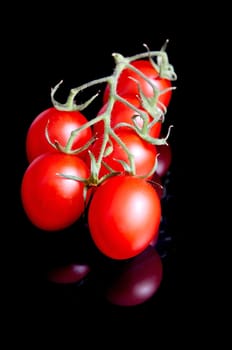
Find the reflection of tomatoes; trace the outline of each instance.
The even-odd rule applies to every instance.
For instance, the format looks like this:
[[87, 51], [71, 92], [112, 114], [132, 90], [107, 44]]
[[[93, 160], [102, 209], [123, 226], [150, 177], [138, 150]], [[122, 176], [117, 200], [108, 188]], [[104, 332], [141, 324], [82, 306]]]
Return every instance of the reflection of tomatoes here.
[[55, 267], [49, 270], [48, 275], [48, 279], [50, 282], [63, 284], [74, 283], [78, 282], [84, 279], [89, 272], [90, 272], [90, 268], [89, 265], [85, 264], [70, 264], [68, 265], [59, 267]]
[[[136, 125], [141, 129], [143, 125], [143, 119], [139, 116], [135, 117], [135, 122], [133, 121], [133, 117], [138, 114], [137, 112], [122, 102], [118, 101], [115, 101], [111, 114], [110, 119], [111, 127], [114, 128], [118, 124], [123, 122], [132, 125], [136, 122]], [[162, 125], [162, 121], [158, 121], [149, 129], [149, 134], [151, 137], [158, 138], [160, 134]], [[124, 97], [129, 103], [133, 105], [138, 109], [145, 113], [145, 111], [141, 106], [139, 99], [133, 95], [129, 95]], [[103, 134], [104, 130], [104, 125], [103, 120], [99, 122], [94, 124], [93, 127], [94, 133], [99, 135]], [[106, 110], [107, 106], [107, 102], [100, 110], [97, 115], [103, 114]], [[153, 118], [148, 115], [149, 122], [152, 122]], [[120, 131], [122, 128], [120, 126]]]
[[162, 261], [158, 253], [153, 247], [149, 246], [145, 251], [131, 260], [126, 262], [123, 266], [120, 266], [115, 276], [106, 290], [106, 299], [113, 304], [124, 306], [131, 306], [140, 304], [151, 298], [157, 291], [161, 283], [163, 275], [163, 268]]

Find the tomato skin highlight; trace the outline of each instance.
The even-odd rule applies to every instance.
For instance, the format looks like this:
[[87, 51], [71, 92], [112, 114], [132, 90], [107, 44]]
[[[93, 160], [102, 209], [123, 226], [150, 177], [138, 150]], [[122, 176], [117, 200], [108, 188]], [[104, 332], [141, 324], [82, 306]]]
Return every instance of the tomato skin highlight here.
[[84, 211], [85, 205], [83, 192], [84, 188], [84, 183], [76, 180], [69, 179], [59, 176], [59, 174], [65, 174], [85, 178], [89, 178], [89, 169], [82, 159], [72, 155], [55, 152], [43, 154], [30, 163], [23, 176], [21, 186], [21, 196], [22, 202], [25, 212], [32, 223], [40, 229], [50, 231], [65, 229], [76, 221]]
[[[26, 152], [29, 163], [38, 156], [44, 153], [57, 151], [54, 147], [50, 145], [46, 137], [45, 131], [47, 125], [48, 134], [51, 141], [53, 144], [56, 140], [63, 147], [65, 147], [72, 131], [79, 128], [83, 125], [88, 121], [82, 113], [78, 111], [60, 111], [53, 107], [47, 109], [42, 112], [34, 119], [29, 128], [26, 137]], [[92, 130], [89, 126], [76, 135], [75, 140], [72, 146], [72, 150], [76, 149], [83, 146], [91, 139], [92, 135]], [[79, 156], [82, 154], [80, 152]]]
[[107, 256], [114, 259], [127, 259], [137, 255], [145, 249], [158, 233], [161, 217], [161, 206], [160, 199], [156, 191], [148, 182], [143, 179], [132, 176], [121, 175], [112, 177], [108, 179], [97, 188], [90, 203], [88, 213], [88, 221], [91, 237], [100, 251]]

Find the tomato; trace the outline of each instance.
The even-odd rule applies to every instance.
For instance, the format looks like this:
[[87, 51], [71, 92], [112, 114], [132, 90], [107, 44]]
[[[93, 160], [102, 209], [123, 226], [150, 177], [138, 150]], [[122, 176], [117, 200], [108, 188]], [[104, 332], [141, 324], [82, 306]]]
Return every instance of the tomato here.
[[162, 178], [155, 172], [151, 177], [149, 182], [150, 182], [153, 187], [154, 187], [158, 194], [160, 199], [162, 199], [162, 198], [164, 194], [164, 188], [162, 182]]
[[[110, 119], [111, 127], [113, 128], [119, 123], [124, 122], [134, 126], [133, 116], [138, 115], [138, 113], [127, 105], [120, 101], [115, 101], [111, 114]], [[150, 137], [158, 138], [160, 134], [162, 125], [162, 121], [158, 121], [150, 128], [149, 133]], [[132, 95], [130, 96], [125, 96], [125, 99], [131, 104], [143, 112], [146, 111], [142, 108], [138, 97]], [[100, 122], [94, 124], [93, 129], [94, 133], [99, 135], [103, 134], [104, 130], [104, 124], [101, 120]], [[142, 128], [143, 124], [143, 120], [139, 115], [136, 119], [136, 123], [139, 128]], [[107, 103], [105, 103], [98, 113], [99, 116], [105, 112], [107, 107]], [[149, 122], [153, 121], [152, 117], [148, 115]]]
[[[149, 174], [152, 170], [155, 164], [157, 155], [156, 146], [149, 143], [141, 138], [137, 133], [132, 130], [119, 130], [117, 134], [121, 140], [127, 147], [129, 151], [134, 157], [136, 175], [145, 176]], [[114, 170], [121, 172], [125, 172], [122, 164], [118, 160], [124, 160], [129, 166], [129, 161], [128, 156], [126, 152], [118, 142], [112, 138], [110, 138], [112, 145], [109, 141], [107, 147], [111, 145], [113, 146], [112, 152], [103, 157], [103, 161]], [[89, 148], [92, 153], [97, 160], [102, 146], [103, 138], [99, 137]], [[109, 171], [102, 163], [100, 170], [99, 176], [101, 177], [104, 175], [109, 173]], [[90, 160], [89, 155], [86, 159], [86, 163], [90, 165]]]
[[146, 250], [137, 256], [130, 260], [126, 261], [124, 265], [119, 267], [114, 276], [106, 288], [105, 295], [108, 301], [113, 304], [123, 306], [132, 306], [142, 304], [153, 296], [159, 288], [163, 277], [163, 264], [160, 256], [156, 250], [150, 246]]
[[23, 175], [21, 187], [21, 194], [22, 202], [25, 212], [32, 223], [40, 229], [49, 231], [60, 230], [66, 228], [75, 222], [82, 214], [85, 208], [84, 193], [84, 183], [79, 181], [62, 177], [58, 174], [63, 174], [87, 178], [89, 177], [89, 169], [82, 159], [77, 156], [54, 152], [44, 154], [38, 157], [31, 162]]
[[91, 236], [98, 250], [110, 258], [117, 259], [127, 259], [135, 256], [142, 252], [158, 234], [161, 217], [161, 204], [160, 199], [156, 191], [146, 180], [136, 177], [128, 175], [117, 175], [109, 178], [97, 187], [90, 202], [88, 212], [88, 223]]
[[156, 145], [157, 153], [159, 154], [158, 159], [158, 165], [156, 169], [156, 174], [160, 177], [162, 177], [167, 174], [168, 171], [171, 165], [172, 159], [172, 152], [170, 144], [166, 144], [162, 145]]
[[[88, 121], [86, 117], [79, 111], [60, 111], [53, 107], [52, 107], [45, 110], [38, 115], [33, 121], [28, 130], [26, 138], [26, 152], [28, 161], [31, 162], [35, 158], [41, 154], [48, 152], [52, 152], [56, 149], [50, 145], [46, 137], [45, 130], [47, 125], [48, 134], [51, 141], [53, 144], [56, 140], [61, 146], [65, 147], [72, 131], [79, 128], [83, 125]], [[72, 146], [72, 149], [76, 149], [83, 146], [91, 139], [92, 135], [92, 130], [89, 126], [76, 135], [75, 139]]]
[[[128, 68], [123, 70], [119, 77], [117, 84], [117, 92], [120, 96], [131, 95], [139, 95], [138, 83], [145, 97], [150, 97], [154, 96], [154, 92], [152, 86], [143, 78], [137, 73]], [[172, 87], [171, 81], [165, 78], [160, 77], [159, 72], [152, 65], [149, 60], [134, 60], [131, 64], [149, 78], [158, 90], [161, 91]], [[171, 99], [172, 94], [172, 90], [170, 89], [159, 96], [158, 100], [160, 103], [159, 107], [162, 109], [162, 103], [166, 108], [169, 104]], [[106, 103], [109, 97], [109, 85], [106, 85], [103, 95], [103, 102]]]

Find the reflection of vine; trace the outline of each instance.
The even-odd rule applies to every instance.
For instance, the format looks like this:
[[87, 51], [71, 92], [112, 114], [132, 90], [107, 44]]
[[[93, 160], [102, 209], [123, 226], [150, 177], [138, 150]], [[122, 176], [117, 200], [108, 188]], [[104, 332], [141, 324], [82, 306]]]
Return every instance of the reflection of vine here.
[[[81, 148], [73, 150], [72, 146], [77, 134], [81, 131], [100, 122], [104, 122], [104, 129], [103, 140], [98, 158], [94, 160], [94, 156], [90, 153], [91, 163], [91, 177], [88, 184], [97, 184], [103, 180], [97, 178], [105, 153], [107, 145], [110, 141], [110, 137], [120, 144], [128, 156], [129, 162], [129, 169], [124, 169], [132, 175], [136, 175], [135, 169], [134, 158], [131, 154], [126, 146], [115, 132], [115, 129], [124, 126], [131, 128], [144, 140], [149, 143], [156, 145], [166, 144], [171, 126], [169, 129], [166, 137], [162, 138], [154, 138], [149, 135], [149, 131], [152, 126], [159, 121], [163, 121], [166, 110], [164, 106], [159, 104], [158, 100], [159, 96], [167, 91], [167, 89], [163, 91], [158, 90], [150, 79], [138, 69], [131, 64], [133, 61], [147, 57], [152, 65], [161, 77], [171, 80], [176, 80], [177, 77], [173, 67], [169, 62], [167, 54], [164, 49], [166, 45], [159, 51], [149, 51], [129, 57], [125, 57], [118, 53], [113, 53], [112, 55], [115, 61], [115, 68], [112, 75], [91, 81], [75, 88], [71, 89], [68, 98], [64, 104], [57, 102], [54, 96], [62, 81], [57, 84], [51, 91], [51, 99], [53, 104], [56, 109], [69, 111], [82, 110], [88, 106], [98, 95], [97, 93], [84, 103], [79, 105], [74, 102], [79, 92], [96, 85], [106, 83], [109, 85], [109, 96], [107, 106], [105, 112], [97, 116], [86, 123], [79, 128], [71, 132], [69, 139], [65, 147], [62, 147], [57, 143], [53, 146], [66, 153], [73, 154], [77, 154], [84, 149], [88, 149], [89, 145], [94, 142], [95, 138], [93, 137], [88, 144]], [[121, 73], [124, 69], [129, 69], [133, 71], [150, 84], [153, 90], [153, 97], [148, 97], [144, 96], [138, 83], [139, 97], [143, 111], [132, 104], [117, 94], [116, 90], [119, 77]], [[110, 120], [112, 111], [115, 101], [120, 101], [136, 112], [132, 120], [134, 124], [122, 123], [118, 123], [112, 130]], [[143, 123], [142, 127], [139, 127], [136, 121], [138, 117], [142, 118]], [[48, 132], [46, 131], [46, 137], [50, 143]], [[148, 114], [153, 118], [149, 123]], [[156, 57], [157, 63], [151, 58]], [[112, 172], [107, 176], [112, 176]], [[168, 89], [173, 89], [176, 87], [172, 87]]]

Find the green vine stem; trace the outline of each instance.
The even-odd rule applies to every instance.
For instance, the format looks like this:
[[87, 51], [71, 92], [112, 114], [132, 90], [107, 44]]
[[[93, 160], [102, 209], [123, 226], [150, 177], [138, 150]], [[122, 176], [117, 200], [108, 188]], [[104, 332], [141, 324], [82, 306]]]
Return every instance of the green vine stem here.
[[[84, 147], [72, 151], [73, 143], [77, 134], [86, 128], [91, 127], [96, 123], [103, 122], [104, 126], [103, 142], [97, 160], [93, 159], [93, 155], [90, 155], [91, 161], [91, 175], [89, 181], [89, 185], [96, 185], [104, 180], [98, 177], [99, 171], [104, 158], [107, 145], [112, 137], [121, 146], [128, 156], [129, 164], [129, 168], [124, 169], [132, 175], [136, 175], [135, 165], [133, 156], [125, 145], [115, 131], [117, 128], [126, 126], [132, 129], [145, 141], [155, 145], [167, 144], [167, 140], [172, 126], [169, 127], [167, 135], [163, 138], [154, 138], [149, 135], [150, 128], [158, 121], [163, 121], [167, 109], [159, 105], [158, 99], [160, 94], [164, 93], [168, 90], [159, 91], [150, 79], [138, 69], [131, 64], [133, 61], [145, 58], [148, 58], [159, 74], [159, 75], [172, 81], [176, 80], [177, 76], [172, 65], [169, 63], [168, 56], [165, 50], [167, 41], [159, 51], [149, 51], [142, 53], [134, 55], [130, 57], [125, 57], [119, 53], [112, 53], [115, 63], [115, 67], [112, 75], [93, 80], [70, 90], [69, 94], [65, 103], [59, 103], [55, 98], [55, 94], [63, 81], [59, 82], [55, 87], [51, 89], [51, 100], [54, 107], [59, 110], [64, 110], [68, 111], [81, 110], [85, 109], [99, 94], [98, 92], [83, 104], [78, 105], [75, 101], [80, 92], [93, 86], [105, 83], [109, 85], [109, 96], [105, 112], [90, 120], [79, 128], [71, 132], [69, 139], [65, 147], [61, 147], [58, 143], [52, 145], [61, 151], [70, 154], [77, 154], [84, 149], [88, 149], [91, 143], [94, 142], [95, 138], [91, 139]], [[139, 96], [143, 110], [139, 109], [122, 97], [117, 94], [117, 83], [120, 75], [124, 69], [129, 69], [137, 74], [150, 84], [153, 90], [153, 96], [149, 98], [145, 97], [140, 88], [138, 83]], [[111, 114], [115, 101], [119, 101], [134, 110], [135, 114], [133, 118], [133, 124], [124, 123], [120, 123], [111, 129]], [[139, 127], [135, 120], [139, 117], [143, 119], [143, 126]], [[148, 113], [154, 119], [149, 123]], [[158, 59], [156, 64], [153, 59], [155, 57]], [[112, 176], [113, 171], [111, 171], [108, 176]], [[48, 132], [46, 135], [50, 143]], [[169, 89], [175, 89], [174, 86]]]

